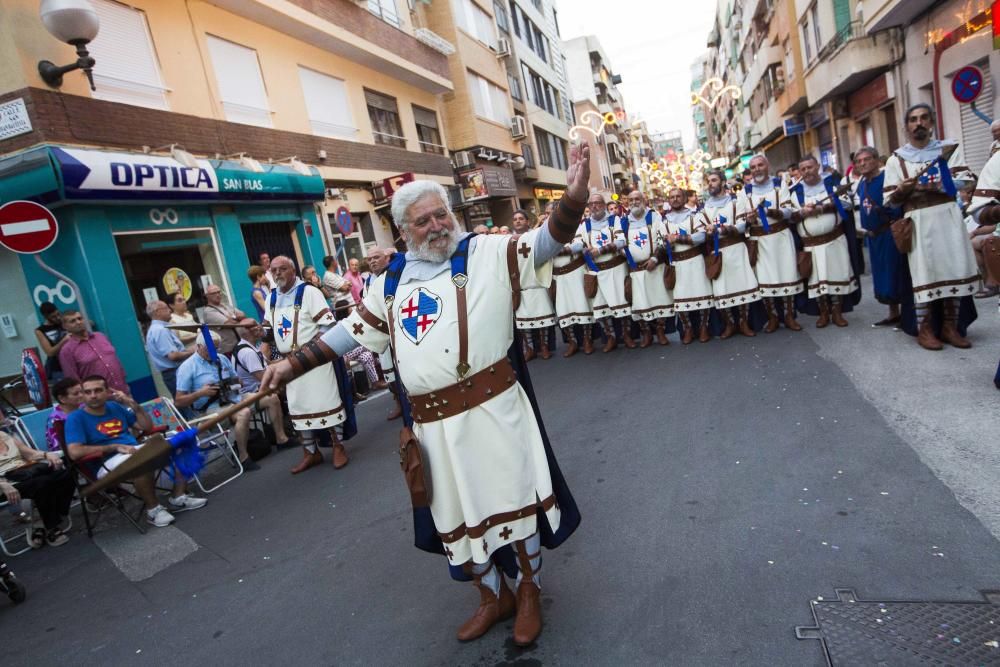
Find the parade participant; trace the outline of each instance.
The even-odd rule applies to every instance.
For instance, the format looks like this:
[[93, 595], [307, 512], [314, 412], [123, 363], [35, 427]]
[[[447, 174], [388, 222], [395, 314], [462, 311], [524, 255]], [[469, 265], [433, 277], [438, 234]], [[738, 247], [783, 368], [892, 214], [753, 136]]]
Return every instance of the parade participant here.
[[994, 120], [990, 126], [992, 141], [990, 149], [990, 157], [991, 157], [1000, 150], [1000, 120]]
[[646, 206], [646, 199], [640, 191], [636, 190], [628, 194], [629, 213], [619, 221], [628, 243], [624, 249], [629, 273], [632, 319], [639, 322], [641, 337], [640, 348], [646, 348], [652, 343], [653, 335], [651, 324], [655, 322], [657, 342], [662, 346], [670, 344], [666, 336], [666, 318], [674, 316], [673, 301], [664, 283], [664, 267], [654, 255], [654, 248], [660, 248], [665, 234], [664, 224], [659, 214]]
[[[932, 139], [935, 123], [935, 113], [928, 104], [917, 104], [906, 111], [904, 122], [909, 142], [894, 152], [886, 164], [884, 186], [891, 205], [902, 207], [906, 218], [893, 226], [893, 236], [906, 252], [919, 324], [917, 342], [927, 350], [943, 349], [942, 341], [960, 349], [972, 346], [959, 329], [960, 297], [970, 296], [976, 291], [979, 275], [965, 225], [955, 201], [957, 189], [954, 181], [967, 173], [961, 148], [953, 141]], [[935, 333], [930, 305], [942, 301], [943, 320], [939, 339]]]
[[[603, 352], [610, 352], [618, 346], [612, 318], [620, 320], [625, 347], [635, 348], [636, 344], [630, 335], [631, 309], [626, 298], [624, 284], [629, 271], [625, 258], [619, 251], [626, 246], [626, 241], [620, 233], [617, 216], [609, 214], [603, 194], [595, 193], [588, 200], [592, 215], [582, 223], [585, 262], [588, 269], [585, 285], [589, 280], [591, 287], [586, 287], [594, 320], [600, 322], [606, 339]], [[593, 286], [596, 279], [596, 290]]]
[[984, 166], [967, 212], [974, 220], [977, 226], [969, 232], [970, 241], [984, 284], [983, 289], [974, 294], [975, 298], [986, 298], [996, 296], [1000, 291], [1000, 242], [997, 238], [1000, 220], [1000, 158], [995, 158], [995, 153]]
[[[521, 342], [526, 362], [534, 359], [536, 355], [543, 359], [548, 359], [552, 356], [549, 347], [549, 330], [556, 324], [555, 311], [548, 288], [536, 286], [522, 289], [520, 304], [515, 315], [515, 327], [521, 334]], [[513, 213], [512, 223], [514, 234], [523, 235], [532, 229], [534, 225], [533, 215], [519, 208]]]
[[[747, 220], [756, 215], [743, 191], [733, 196], [725, 190], [725, 177], [721, 171], [709, 171], [706, 176], [709, 197], [700, 215], [705, 223], [706, 229], [711, 231], [710, 252], [718, 254], [721, 258], [721, 270], [712, 282], [713, 304], [722, 317], [725, 325], [720, 337], [726, 340], [738, 330], [742, 335], [751, 337], [756, 335], [750, 324], [749, 312], [750, 304], [759, 301], [761, 297], [756, 277], [750, 262], [746, 242]], [[734, 306], [739, 309], [735, 324], [731, 310]]]
[[[323, 429], [327, 430], [333, 443], [333, 465], [336, 470], [347, 465], [349, 461], [345, 448], [338, 438], [334, 427], [345, 422], [348, 416], [340, 389], [346, 383], [339, 381], [334, 365], [325, 365], [299, 377], [287, 385], [286, 394], [292, 425], [303, 445], [303, 458], [290, 472], [295, 475], [324, 462], [317, 445], [316, 431]], [[335, 322], [320, 290], [303, 282], [296, 274], [293, 262], [285, 256], [277, 256], [270, 263], [278, 287], [271, 292], [268, 305], [268, 323], [274, 332], [274, 339], [279, 351], [286, 356], [296, 352], [304, 345], [317, 338]]]
[[[792, 188], [790, 202], [805, 256], [801, 257], [800, 276], [807, 280], [808, 297], [817, 301], [819, 312], [816, 328], [824, 328], [832, 321], [837, 327], [847, 327], [849, 322], [843, 317], [844, 297], [860, 289], [857, 276], [852, 262], [848, 238], [845, 234], [845, 222], [849, 221], [843, 202], [836, 191], [836, 184], [832, 177], [821, 178], [819, 161], [811, 155], [801, 159], [799, 164], [802, 180]], [[852, 233], [850, 243], [855, 241]]]
[[[582, 332], [582, 349], [585, 355], [592, 354], [594, 350], [592, 336], [594, 317], [584, 284], [584, 276], [587, 272], [586, 259], [583, 255], [585, 230], [581, 225], [572, 241], [566, 245], [553, 260], [553, 285], [555, 292], [554, 302], [558, 326], [562, 332], [566, 349], [563, 354], [564, 359], [571, 357], [581, 348], [574, 331], [574, 325], [580, 325]], [[589, 205], [585, 211], [589, 218]]]
[[[393, 396], [394, 406], [386, 417], [387, 422], [402, 417], [402, 411], [399, 384], [397, 380], [391, 351], [387, 350], [378, 355], [379, 364], [391, 395]], [[368, 257], [369, 268], [371, 273], [366, 281], [362, 294], [362, 299], [366, 296], [374, 279], [384, 271], [392, 255], [396, 252], [394, 248], [377, 248], [369, 252]]]
[[694, 337], [694, 326], [690, 318], [692, 311], [699, 314], [699, 341], [704, 343], [710, 341], [709, 326], [709, 315], [713, 302], [712, 286], [706, 274], [702, 245], [706, 238], [704, 221], [685, 206], [685, 192], [678, 188], [673, 188], [667, 193], [671, 210], [665, 215], [666, 239], [671, 248], [668, 259], [675, 268], [676, 279], [672, 294], [673, 306], [679, 318], [683, 329], [681, 344], [690, 344]]
[[803, 282], [798, 273], [796, 248], [792, 225], [788, 220], [790, 210], [779, 208], [788, 204], [788, 191], [770, 177], [770, 164], [765, 156], [758, 155], [751, 159], [752, 183], [746, 186], [745, 191], [756, 214], [750, 220], [751, 254], [760, 290], [765, 303], [768, 319], [764, 329], [769, 334], [777, 329], [779, 322], [776, 300], [782, 299], [784, 326], [792, 331], [800, 331], [801, 327], [795, 319], [794, 297], [803, 291]]
[[[513, 315], [522, 285], [547, 285], [552, 274], [550, 261], [576, 234], [589, 180], [589, 147], [571, 147], [566, 193], [545, 225], [517, 238], [461, 235], [444, 187], [428, 180], [406, 184], [393, 195], [393, 215], [410, 249], [406, 256], [397, 254], [355, 313], [324, 336], [268, 370], [264, 381], [272, 387], [329, 361], [360, 343], [379, 352], [391, 345], [401, 380], [409, 393], [415, 430], [401, 433], [403, 461], [417, 465], [418, 452], [428, 484], [411, 480], [418, 547], [445, 553], [451, 566], [465, 566], [480, 592], [480, 607], [458, 631], [459, 640], [473, 640], [516, 611], [513, 639], [518, 646], [529, 646], [541, 632], [540, 576], [541, 546], [555, 548], [575, 530], [580, 518], [545, 436], [525, 365], [513, 343]], [[512, 576], [517, 571], [516, 600], [499, 569]], [[439, 541], [432, 540], [431, 521]], [[420, 489], [432, 489], [429, 499]]]
[[890, 224], [901, 216], [899, 211], [886, 206], [883, 197], [884, 174], [880, 166], [877, 152], [873, 147], [865, 146], [855, 152], [856, 173], [860, 176], [856, 191], [856, 205], [859, 212], [861, 225], [865, 229], [871, 267], [873, 287], [876, 299], [889, 307], [889, 315], [873, 326], [895, 325], [900, 321], [900, 304], [904, 291], [910, 290], [903, 257], [899, 252], [889, 231]]

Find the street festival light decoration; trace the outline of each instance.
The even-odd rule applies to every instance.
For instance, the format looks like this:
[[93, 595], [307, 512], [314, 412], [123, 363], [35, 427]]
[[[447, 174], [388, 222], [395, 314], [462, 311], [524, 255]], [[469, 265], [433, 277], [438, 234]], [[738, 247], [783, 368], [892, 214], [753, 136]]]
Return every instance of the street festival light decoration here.
[[62, 85], [64, 74], [81, 68], [89, 80], [91, 90], [96, 90], [92, 73], [95, 62], [85, 47], [98, 35], [100, 23], [97, 13], [87, 0], [42, 0], [39, 10], [40, 18], [47, 31], [59, 40], [75, 46], [78, 58], [76, 62], [65, 66], [58, 66], [47, 60], [43, 60], [38, 63], [39, 75], [48, 86], [58, 88]]
[[[597, 138], [605, 127], [616, 125], [619, 121], [624, 120], [625, 116], [624, 111], [612, 112], [608, 112], [603, 115], [592, 110], [584, 111], [580, 116], [580, 120], [585, 124], [576, 125], [570, 128], [568, 136], [571, 140], [575, 142], [580, 140], [581, 132], [585, 131]], [[592, 120], [596, 120], [598, 124], [595, 128], [591, 122]]]
[[[709, 110], [713, 109], [716, 105], [718, 101], [728, 95], [734, 100], [739, 100], [742, 95], [740, 88], [731, 84], [727, 86], [721, 78], [715, 77], [705, 82], [699, 92], [691, 92], [691, 102], [692, 106], [696, 106], [700, 103], [705, 104]], [[705, 93], [710, 89], [714, 92], [711, 100], [704, 97]]]

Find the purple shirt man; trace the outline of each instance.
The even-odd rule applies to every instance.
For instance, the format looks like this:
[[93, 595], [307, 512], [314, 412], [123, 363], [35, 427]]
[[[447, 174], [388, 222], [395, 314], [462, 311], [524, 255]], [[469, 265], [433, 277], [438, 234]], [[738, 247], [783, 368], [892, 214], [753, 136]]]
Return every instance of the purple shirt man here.
[[68, 311], [63, 314], [63, 326], [71, 335], [60, 351], [59, 358], [65, 376], [80, 379], [93, 375], [98, 375], [104, 377], [109, 388], [130, 394], [124, 370], [114, 347], [105, 335], [98, 333], [88, 333], [82, 315], [78, 312]]

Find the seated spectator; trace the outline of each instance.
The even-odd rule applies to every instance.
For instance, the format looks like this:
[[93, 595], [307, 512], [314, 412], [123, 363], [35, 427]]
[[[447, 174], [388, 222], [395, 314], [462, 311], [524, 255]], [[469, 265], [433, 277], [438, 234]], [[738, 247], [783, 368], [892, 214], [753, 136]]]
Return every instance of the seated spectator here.
[[325, 269], [321, 282], [324, 295], [330, 307], [334, 312], [336, 319], [341, 320], [349, 315], [355, 303], [351, 293], [351, 283], [338, 273], [338, 267], [334, 256], [326, 256], [323, 261]]
[[[261, 378], [267, 365], [261, 346], [264, 329], [258, 322], [237, 330], [241, 340], [234, 349], [234, 366], [240, 381], [240, 399], [259, 391]], [[267, 410], [274, 430], [276, 445], [283, 447], [289, 446], [290, 440], [284, 429], [284, 417], [279, 395], [272, 394], [258, 400], [259, 408]]]
[[251, 296], [255, 309], [258, 321], [262, 322], [265, 318], [265, 312], [267, 308], [267, 300], [271, 287], [265, 270], [260, 265], [253, 265], [248, 270], [247, 275], [252, 284]]
[[150, 318], [151, 322], [146, 334], [146, 347], [153, 364], [160, 373], [169, 394], [173, 396], [176, 391], [176, 382], [177, 370], [181, 363], [195, 352], [193, 348], [186, 348], [174, 331], [166, 328], [166, 323], [171, 320], [171, 310], [164, 301], [155, 300], [146, 305], [146, 313]]
[[[198, 323], [193, 313], [189, 312], [187, 300], [180, 292], [173, 292], [168, 294], [165, 302], [170, 307], [171, 311], [169, 324], [190, 325], [197, 325]], [[172, 330], [186, 348], [191, 346], [198, 332], [192, 331], [176, 330]]]
[[52, 393], [56, 403], [46, 422], [45, 434], [47, 450], [60, 453], [61, 449], [56, 430], [56, 422], [66, 421], [67, 416], [79, 408], [83, 400], [82, 384], [76, 378], [64, 378], [53, 384]]
[[[129, 430], [134, 424], [144, 430], [153, 429], [153, 422], [143, 408], [130, 397], [119, 391], [110, 390], [103, 376], [89, 376], [82, 380], [84, 403], [82, 408], [70, 414], [66, 420], [65, 435], [69, 454], [75, 461], [98, 453], [102, 460], [95, 462], [86, 462], [100, 479], [123, 462], [141, 446]], [[146, 507], [147, 521], [154, 526], [165, 527], [174, 521], [174, 516], [158, 501], [153, 472], [147, 472], [130, 480]], [[204, 506], [208, 501], [186, 494], [187, 484], [181, 475], [175, 474], [176, 479], [168, 505], [175, 512], [195, 510]]]
[[986, 241], [996, 232], [997, 224], [991, 225], [980, 225], [971, 231], [969, 235], [974, 253], [983, 281], [984, 286], [973, 297], [978, 298], [988, 298], [1000, 294], [1000, 276], [993, 276], [986, 263], [984, 255], [984, 246]]
[[39, 548], [44, 543], [53, 546], [60, 546], [69, 540], [62, 525], [68, 526], [67, 518], [75, 487], [71, 473], [67, 470], [61, 457], [53, 452], [42, 452], [28, 446], [15, 436], [0, 430], [0, 491], [12, 505], [20, 502], [22, 498], [31, 499], [38, 510], [44, 524], [44, 535], [32, 536], [32, 547]]
[[[200, 417], [216, 413], [222, 408], [223, 398], [227, 404], [239, 401], [239, 394], [227, 381], [236, 381], [237, 375], [228, 358], [220, 354], [217, 355], [219, 366], [212, 362], [202, 333], [198, 332], [195, 347], [196, 352], [181, 364], [177, 374], [177, 389], [174, 401], [179, 408], [189, 407]], [[235, 438], [240, 459], [245, 471], [253, 471], [260, 468], [248, 455], [247, 444], [251, 414], [249, 408], [243, 408], [232, 417]], [[222, 339], [214, 331], [210, 333], [217, 350]]]
[[39, 347], [46, 356], [45, 373], [49, 382], [55, 382], [63, 376], [62, 368], [59, 362], [59, 353], [69, 338], [62, 324], [62, 315], [56, 306], [50, 302], [44, 302], [38, 307], [44, 319], [44, 323], [35, 329], [35, 334]]
[[59, 352], [59, 360], [65, 377], [83, 378], [94, 375], [105, 378], [109, 388], [125, 393], [130, 394], [124, 370], [114, 347], [104, 334], [96, 332], [89, 332], [83, 317], [78, 311], [69, 310], [62, 313], [62, 324], [69, 334], [69, 339]]
[[[205, 291], [206, 305], [202, 313], [204, 322], [211, 325], [234, 324], [239, 324], [246, 318], [245, 313], [231, 305], [225, 304], [224, 300], [225, 296], [219, 286], [212, 284], [207, 287]], [[233, 329], [222, 329], [218, 331], [221, 341], [218, 350], [226, 356], [230, 355], [237, 342], [238, 338]]]

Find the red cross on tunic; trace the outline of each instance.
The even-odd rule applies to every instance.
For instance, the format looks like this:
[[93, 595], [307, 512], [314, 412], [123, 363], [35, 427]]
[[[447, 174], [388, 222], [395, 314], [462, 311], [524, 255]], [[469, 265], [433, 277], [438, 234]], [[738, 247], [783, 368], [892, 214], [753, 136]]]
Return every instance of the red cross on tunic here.
[[432, 325], [434, 321], [429, 316], [425, 314], [420, 316], [417, 322], [417, 326], [419, 326], [421, 333]]
[[415, 316], [419, 309], [418, 305], [419, 303], [419, 296], [414, 296], [407, 302], [406, 306], [401, 309], [401, 314], [407, 319]]
[[723, 216], [717, 214], [713, 221], [713, 225], [720, 226], [724, 224]]

